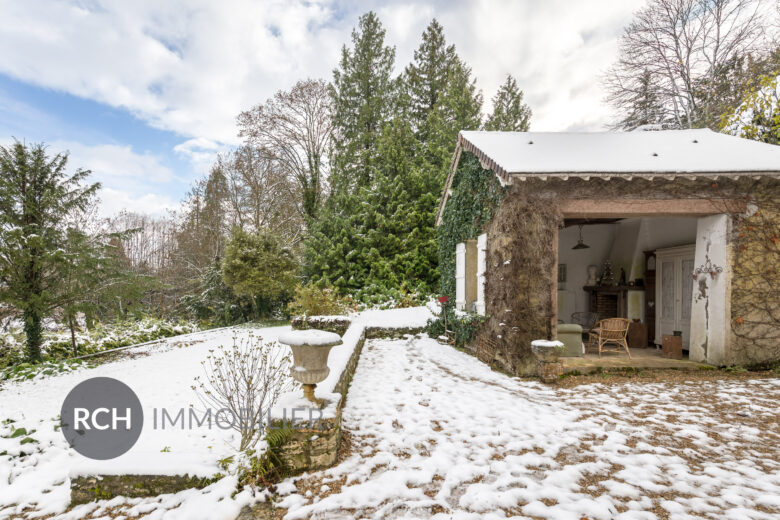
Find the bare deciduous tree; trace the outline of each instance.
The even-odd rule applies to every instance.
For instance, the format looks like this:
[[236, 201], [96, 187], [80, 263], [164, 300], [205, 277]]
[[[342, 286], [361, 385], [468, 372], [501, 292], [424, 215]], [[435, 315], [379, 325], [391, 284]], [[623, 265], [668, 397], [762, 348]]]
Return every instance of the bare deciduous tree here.
[[301, 198], [299, 209], [303, 215], [309, 218], [315, 217], [322, 197], [323, 187], [327, 174], [331, 140], [330, 100], [326, 83], [321, 80], [307, 79], [296, 83], [289, 91], [279, 91], [273, 97], [238, 116], [239, 136], [244, 137], [246, 141], [264, 151], [297, 183]]
[[225, 177], [227, 205], [227, 217], [230, 221], [230, 227], [236, 226], [248, 231], [267, 231], [278, 237], [289, 247], [295, 246], [301, 239], [304, 222], [297, 209], [299, 200], [296, 196], [294, 183], [285, 173], [276, 161], [268, 157], [264, 150], [249, 146], [242, 146], [233, 152], [219, 156], [217, 164]]
[[[765, 32], [762, 17], [765, 13], [766, 2], [762, 0], [649, 0], [648, 4], [637, 12], [621, 38], [619, 59], [607, 74], [605, 81], [609, 94], [608, 100], [622, 113], [631, 113], [638, 98], [645, 99], [649, 93], [658, 105], [652, 111], [660, 113], [658, 122], [677, 128], [689, 128], [708, 125], [722, 115], [710, 113], [717, 102], [714, 95], [718, 77], [726, 72], [729, 64], [737, 57], [756, 52], [761, 49]], [[630, 126], [631, 121], [622, 121], [617, 126]], [[648, 85], [652, 86], [652, 91], [648, 93]]]

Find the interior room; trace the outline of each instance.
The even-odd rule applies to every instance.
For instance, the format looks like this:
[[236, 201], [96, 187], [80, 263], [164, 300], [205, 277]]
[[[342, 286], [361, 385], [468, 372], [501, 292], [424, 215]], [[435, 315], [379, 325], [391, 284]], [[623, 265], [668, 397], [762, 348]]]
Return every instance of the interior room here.
[[675, 217], [652, 217], [648, 218], [602, 219], [567, 219], [559, 231], [558, 268], [558, 324], [578, 323], [587, 331], [594, 320], [616, 317], [626, 318], [630, 321], [627, 341], [630, 348], [656, 347], [661, 345], [661, 335], [681, 335], [683, 353], [688, 349], [692, 301], [694, 259], [697, 224], [697, 218]]

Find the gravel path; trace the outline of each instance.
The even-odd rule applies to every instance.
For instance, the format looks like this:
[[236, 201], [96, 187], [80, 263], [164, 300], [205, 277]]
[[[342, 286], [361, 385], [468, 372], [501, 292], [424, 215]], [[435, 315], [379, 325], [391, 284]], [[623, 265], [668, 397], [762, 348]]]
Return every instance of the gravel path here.
[[408, 340], [375, 340], [367, 343], [351, 386], [344, 415], [344, 427], [351, 432], [352, 454], [332, 469], [281, 483], [278, 489], [288, 493], [277, 505], [287, 510], [285, 518], [466, 518], [633, 519], [676, 518], [771, 519], [780, 516], [780, 382], [776, 379], [600, 384], [554, 389], [494, 372], [471, 357], [427, 338]]

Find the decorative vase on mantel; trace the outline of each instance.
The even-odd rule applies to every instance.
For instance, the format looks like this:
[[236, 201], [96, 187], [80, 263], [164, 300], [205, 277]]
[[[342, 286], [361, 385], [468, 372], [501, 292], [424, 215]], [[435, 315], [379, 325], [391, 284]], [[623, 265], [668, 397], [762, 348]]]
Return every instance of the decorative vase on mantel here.
[[586, 284], [588, 286], [595, 286], [597, 283], [597, 265], [589, 265], [587, 268], [587, 272], [588, 276]]

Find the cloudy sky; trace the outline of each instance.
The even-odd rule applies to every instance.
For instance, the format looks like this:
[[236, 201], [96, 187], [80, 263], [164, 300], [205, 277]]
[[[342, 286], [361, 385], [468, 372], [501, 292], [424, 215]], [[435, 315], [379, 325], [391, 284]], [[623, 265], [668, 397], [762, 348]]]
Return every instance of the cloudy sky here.
[[447, 38], [473, 69], [479, 86], [488, 102], [508, 72], [516, 77], [533, 111], [532, 131], [599, 130], [611, 119], [599, 78], [616, 57], [618, 36], [643, 0], [508, 0], [404, 2], [354, 1], [136, 0], [132, 2], [0, 0], [0, 145], [9, 143], [12, 137], [29, 142], [46, 141], [52, 151], [70, 150], [72, 165], [93, 170], [95, 179], [103, 182], [103, 207], [105, 214], [125, 208], [157, 214], [180, 202], [193, 180], [205, 173], [216, 152], [238, 145], [235, 115], [304, 77], [330, 79], [341, 49], [361, 13], [373, 8], [387, 28], [387, 42], [397, 48], [397, 73], [409, 62], [426, 25], [434, 16], [443, 24]]

